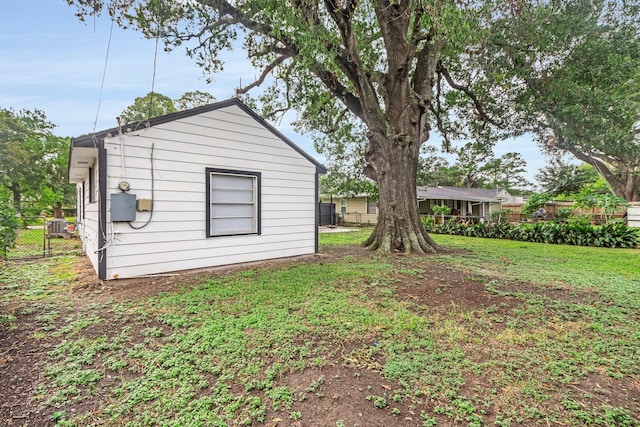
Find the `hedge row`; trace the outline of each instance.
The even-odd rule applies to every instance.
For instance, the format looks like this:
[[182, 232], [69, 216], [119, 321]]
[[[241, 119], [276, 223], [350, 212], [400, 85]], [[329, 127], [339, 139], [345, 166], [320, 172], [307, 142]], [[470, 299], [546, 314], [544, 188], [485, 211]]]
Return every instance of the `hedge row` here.
[[616, 248], [636, 248], [640, 243], [640, 236], [638, 230], [619, 223], [596, 226], [582, 222], [574, 222], [560, 223], [548, 221], [530, 224], [497, 223], [493, 224], [469, 224], [450, 222], [443, 224], [423, 223], [428, 233], [458, 235], [474, 237], [494, 238], [543, 243]]

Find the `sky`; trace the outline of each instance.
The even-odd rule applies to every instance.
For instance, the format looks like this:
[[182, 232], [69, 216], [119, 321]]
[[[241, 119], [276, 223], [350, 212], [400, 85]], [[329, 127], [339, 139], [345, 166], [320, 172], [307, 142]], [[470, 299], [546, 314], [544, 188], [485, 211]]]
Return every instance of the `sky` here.
[[[113, 26], [110, 40], [111, 22], [107, 17], [89, 18], [84, 24], [74, 15], [75, 9], [67, 5], [66, 0], [20, 0], [4, 2], [0, 16], [0, 108], [42, 110], [50, 121], [56, 125], [55, 134], [61, 136], [78, 136], [116, 126], [116, 117], [138, 97], [143, 96], [152, 90], [174, 99], [189, 91], [199, 90], [211, 93], [218, 100], [230, 99], [241, 80], [246, 84], [260, 74], [252, 67], [241, 50], [226, 55], [224, 71], [213, 77], [213, 83], [207, 83], [201, 69], [180, 48], [170, 53], [164, 52], [162, 44], [158, 48], [154, 78], [155, 40], [145, 40], [140, 33]], [[520, 153], [528, 165], [527, 178], [532, 182], [538, 170], [546, 165], [546, 161], [533, 141], [527, 138], [500, 142], [494, 150], [496, 157], [511, 151]], [[295, 134], [287, 119], [273, 125], [301, 148], [320, 161], [324, 160], [314, 149], [309, 137]]]

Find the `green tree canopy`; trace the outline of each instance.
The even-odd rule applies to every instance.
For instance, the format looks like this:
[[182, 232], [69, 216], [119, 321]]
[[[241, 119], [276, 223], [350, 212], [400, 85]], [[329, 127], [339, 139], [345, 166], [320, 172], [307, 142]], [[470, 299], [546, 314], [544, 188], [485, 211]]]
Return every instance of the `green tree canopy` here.
[[440, 186], [459, 186], [459, 171], [450, 165], [447, 159], [440, 155], [438, 148], [432, 145], [424, 145], [421, 150], [421, 155], [419, 160], [417, 176], [417, 184], [421, 186], [429, 186], [433, 187]]
[[186, 92], [173, 102], [176, 108], [180, 111], [202, 106], [212, 103], [216, 100], [214, 96], [207, 92], [197, 90], [195, 91], [190, 91]]
[[366, 178], [343, 173], [338, 170], [334, 170], [330, 169], [328, 173], [320, 177], [320, 194], [323, 196], [347, 196], [351, 197], [357, 195], [365, 194], [374, 199], [378, 198], [378, 190], [374, 182]]
[[541, 169], [536, 176], [536, 178], [544, 191], [554, 197], [561, 195], [571, 195], [579, 192], [588, 185], [595, 183], [600, 178], [597, 172], [592, 166], [585, 163], [579, 165], [566, 163], [562, 158], [552, 157], [548, 166]]
[[519, 189], [532, 184], [523, 176], [526, 172], [526, 162], [519, 153], [511, 152], [496, 158], [489, 146], [477, 143], [468, 143], [454, 150], [456, 157], [452, 166], [445, 158], [437, 155], [435, 147], [428, 147], [423, 150], [423, 156], [419, 164], [418, 181], [420, 185], [497, 188], [502, 188], [510, 190]]
[[177, 110], [172, 99], [159, 93], [150, 92], [143, 97], [136, 97], [132, 105], [129, 106], [124, 109], [120, 116], [120, 123], [123, 125], [130, 123], [147, 120], [151, 118], [169, 114], [177, 111]]
[[48, 121], [44, 113], [38, 110], [26, 110], [16, 111], [9, 109], [0, 109], [0, 179], [0, 184], [10, 192], [15, 208], [21, 212], [24, 202], [36, 211], [53, 205], [59, 202], [70, 204], [75, 198], [75, 187], [69, 184], [66, 179], [68, 159], [69, 139], [55, 136], [52, 132], [54, 125]]
[[499, 157], [488, 160], [481, 169], [485, 178], [484, 186], [494, 188], [502, 188], [510, 190], [519, 189], [533, 185], [523, 176], [527, 171], [526, 167], [527, 163], [519, 153], [509, 152]]

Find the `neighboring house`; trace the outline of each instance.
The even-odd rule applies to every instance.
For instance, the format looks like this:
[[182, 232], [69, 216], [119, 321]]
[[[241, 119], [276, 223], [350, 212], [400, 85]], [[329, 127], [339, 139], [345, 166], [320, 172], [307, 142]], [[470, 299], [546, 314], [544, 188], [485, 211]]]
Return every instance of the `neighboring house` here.
[[465, 217], [488, 218], [493, 212], [497, 212], [502, 208], [502, 204], [514, 200], [514, 197], [504, 189], [467, 188], [457, 187], [417, 187], [417, 195], [420, 214], [433, 214], [433, 207], [437, 205], [442, 206], [448, 206], [452, 211], [451, 215]]
[[237, 99], [225, 101], [171, 114], [130, 125], [124, 129], [114, 128], [72, 139], [69, 164], [70, 181], [78, 185], [78, 229], [86, 253], [101, 279], [124, 278], [308, 254], [317, 253], [317, 206], [318, 174], [327, 172], [325, 168]]
[[[434, 205], [445, 205], [450, 207], [452, 211], [451, 215], [480, 218], [488, 218], [492, 212], [500, 210], [503, 203], [515, 200], [506, 190], [496, 189], [445, 187], [417, 187], [418, 213], [425, 215], [432, 215]], [[340, 196], [331, 198], [323, 196], [322, 201], [326, 203], [335, 203], [338, 216], [344, 224], [376, 224], [378, 215], [377, 201], [365, 194], [359, 194], [354, 196]]]
[[334, 196], [332, 197], [322, 196], [321, 201], [324, 203], [334, 203], [336, 208], [336, 215], [338, 218], [338, 222], [343, 224], [374, 225], [377, 223], [378, 213], [378, 205], [377, 200], [365, 194], [359, 194], [352, 196]]

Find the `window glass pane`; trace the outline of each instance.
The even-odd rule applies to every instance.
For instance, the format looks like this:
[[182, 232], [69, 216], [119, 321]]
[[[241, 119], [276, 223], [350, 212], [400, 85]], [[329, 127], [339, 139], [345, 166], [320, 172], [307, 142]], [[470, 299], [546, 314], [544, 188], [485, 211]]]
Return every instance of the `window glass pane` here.
[[238, 205], [228, 204], [213, 204], [211, 210], [212, 219], [216, 218], [239, 217], [253, 217], [253, 212], [254, 210], [253, 205], [249, 204]]
[[211, 222], [211, 234], [232, 234], [249, 233], [253, 232], [253, 218], [225, 218], [221, 219], [216, 219]]
[[212, 202], [217, 203], [229, 203], [238, 202], [253, 203], [253, 190], [222, 189], [214, 189], [212, 193]]
[[254, 177], [246, 176], [229, 176], [213, 174], [212, 177], [212, 188], [231, 189], [252, 189], [253, 185]]

